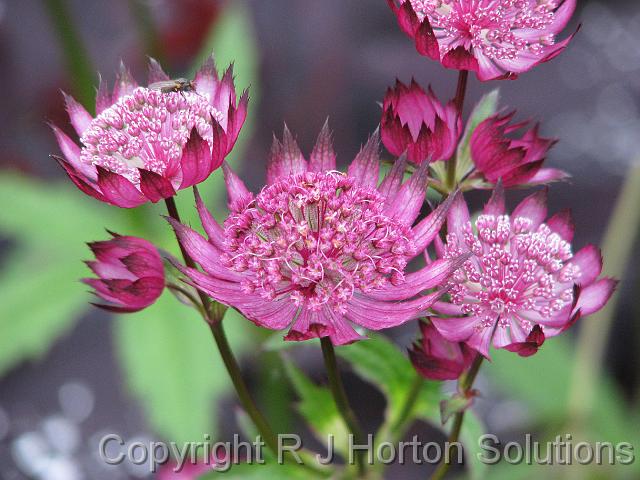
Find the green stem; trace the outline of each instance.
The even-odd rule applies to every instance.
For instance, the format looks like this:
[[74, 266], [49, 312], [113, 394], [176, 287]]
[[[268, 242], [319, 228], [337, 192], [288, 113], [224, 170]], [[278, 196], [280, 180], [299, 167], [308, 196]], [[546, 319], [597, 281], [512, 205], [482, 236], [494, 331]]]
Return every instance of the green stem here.
[[[365, 441], [363, 431], [352, 409], [349, 404], [339, 372], [334, 347], [329, 337], [322, 337], [321, 342], [322, 352], [332, 394], [338, 410], [355, 441], [359, 445], [363, 445]], [[358, 450], [356, 458], [359, 476], [364, 477], [366, 468], [365, 467], [364, 451]]]
[[417, 374], [408, 393], [402, 408], [398, 417], [390, 429], [392, 437], [394, 443], [400, 439], [404, 433], [408, 421], [412, 419], [412, 415], [424, 384], [424, 378]]
[[[222, 326], [222, 317], [224, 313], [224, 308], [216, 303], [211, 304], [205, 294], [199, 291], [205, 317], [224, 363], [241, 403], [262, 436], [267, 446], [277, 455], [278, 449], [278, 442], [277, 437], [264, 417], [255, 404], [243, 379], [240, 368], [228, 342], [226, 335]], [[181, 221], [174, 199], [172, 197], [165, 200], [169, 215], [177, 221]], [[185, 263], [189, 268], [196, 268], [195, 262], [184, 248], [180, 241], [178, 241]]]
[[[460, 118], [463, 116], [464, 100], [465, 100], [468, 81], [469, 72], [465, 70], [461, 70], [459, 73], [456, 91], [456, 95], [454, 98], [454, 104]], [[447, 162], [447, 176], [446, 180], [447, 186], [451, 190], [456, 186], [456, 167], [457, 159], [455, 153]]]
[[[568, 417], [572, 419], [572, 427], [580, 431], [587, 426], [593, 411], [598, 384], [601, 380], [603, 361], [618, 301], [618, 295], [614, 295], [603, 309], [590, 317], [588, 322], [584, 322], [580, 331], [577, 345], [567, 411]], [[640, 225], [640, 216], [637, 211], [640, 203], [640, 165], [632, 167], [618, 199], [604, 238], [602, 253], [606, 260], [603, 271], [604, 275], [621, 278], [629, 266], [634, 244]]]
[[43, 0], [44, 6], [59, 40], [61, 48], [67, 64], [74, 94], [79, 102], [83, 104], [92, 113], [95, 103], [94, 79], [94, 72], [88, 55], [77, 31], [74, 27], [69, 10], [64, 0]]
[[[444, 448], [445, 457], [431, 477], [431, 480], [442, 480], [448, 471], [453, 458], [457, 456], [457, 449], [454, 445], [459, 439], [464, 418], [465, 410], [456, 413], [451, 431], [447, 441], [450, 448]], [[469, 370], [461, 379], [458, 386], [459, 392], [463, 395], [467, 395], [470, 391], [476, 378], [482, 364], [484, 358], [481, 354], [477, 354], [475, 359]]]

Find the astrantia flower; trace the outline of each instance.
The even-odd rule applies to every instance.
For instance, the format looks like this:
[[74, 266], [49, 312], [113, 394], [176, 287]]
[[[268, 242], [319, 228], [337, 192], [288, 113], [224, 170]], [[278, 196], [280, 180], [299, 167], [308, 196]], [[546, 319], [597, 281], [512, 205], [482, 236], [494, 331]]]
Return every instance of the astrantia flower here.
[[443, 258], [456, 258], [467, 251], [473, 254], [450, 280], [450, 299], [448, 303], [442, 302], [434, 307], [439, 313], [455, 316], [450, 318], [432, 318], [433, 323], [443, 336], [451, 341], [463, 341], [487, 357], [491, 341], [496, 348], [504, 348], [526, 355], [534, 353], [546, 337], [552, 337], [564, 331], [580, 317], [594, 313], [604, 307], [617, 283], [611, 278], [598, 279], [602, 269], [602, 260], [599, 250], [593, 245], [586, 246], [574, 255], [572, 249], [573, 226], [568, 212], [557, 214], [543, 223], [547, 214], [546, 192], [539, 192], [528, 197], [520, 203], [510, 216], [505, 213], [503, 190], [499, 185], [492, 198], [476, 221], [474, 229], [470, 221], [467, 206], [461, 197], [456, 200], [449, 211], [447, 241], [440, 253]]
[[447, 68], [475, 71], [481, 81], [504, 78], [511, 78], [555, 57], [569, 44], [572, 35], [558, 43], [556, 37], [567, 25], [575, 9], [576, 0], [387, 0], [398, 19], [399, 24], [403, 31], [414, 39], [418, 52], [440, 62]]
[[419, 341], [415, 343], [409, 351], [409, 357], [414, 367], [423, 377], [433, 380], [455, 380], [469, 367], [477, 354], [465, 344], [460, 342], [451, 342], [445, 339], [431, 323], [420, 322], [422, 337]]
[[568, 176], [565, 172], [551, 168], [542, 168], [548, 150], [555, 144], [556, 140], [543, 138], [538, 135], [538, 124], [527, 130], [521, 138], [513, 139], [506, 136], [527, 127], [527, 122], [509, 125], [515, 112], [502, 116], [492, 116], [478, 125], [473, 134], [470, 141], [471, 157], [476, 168], [482, 179], [495, 185], [500, 179], [505, 187], [541, 184], [563, 179]]
[[381, 134], [382, 140], [388, 151], [397, 157], [406, 152], [410, 162], [418, 165], [427, 160], [436, 161], [449, 159], [455, 151], [461, 130], [461, 120], [452, 102], [443, 107], [430, 88], [427, 94], [414, 79], [408, 87], [398, 80], [394, 89], [388, 89], [384, 99], [381, 126]]
[[[193, 82], [194, 90], [170, 92], [138, 86], [123, 66], [112, 95], [108, 94], [104, 85], [100, 85], [96, 105], [97, 115], [94, 119], [85, 109], [70, 96], [66, 96], [67, 109], [73, 126], [80, 139], [80, 147], [57, 127], [53, 128], [64, 158], [54, 157], [65, 170], [73, 182], [84, 192], [102, 201], [130, 209], [148, 201], [155, 202], [175, 195], [176, 191], [202, 182], [218, 167], [233, 147], [246, 117], [248, 97], [246, 91], [237, 103], [231, 67], [220, 80], [217, 74], [213, 59], [209, 58], [198, 72]], [[149, 77], [150, 83], [169, 80], [156, 61], [151, 60]]]
[[427, 181], [427, 165], [422, 167], [403, 183], [406, 160], [400, 159], [379, 186], [379, 139], [377, 134], [370, 139], [351, 164], [346, 174], [337, 171], [329, 130], [325, 125], [308, 162], [286, 128], [282, 142], [275, 140], [267, 172], [268, 184], [254, 197], [239, 179], [228, 167], [224, 167], [231, 212], [222, 230], [197, 198], [197, 205], [209, 242], [192, 230], [176, 222], [172, 222], [183, 245], [205, 272], [183, 268], [195, 286], [221, 303], [233, 306], [258, 325], [277, 330], [290, 327], [286, 340], [298, 340], [329, 336], [334, 344], [346, 344], [362, 338], [350, 323], [375, 330], [391, 327], [419, 317], [442, 293], [440, 287], [460, 262], [453, 258], [435, 262], [414, 273], [404, 274], [407, 263], [427, 246], [438, 233], [448, 204], [442, 205], [419, 223], [413, 226], [424, 201]]
[[140, 238], [113, 234], [112, 240], [90, 243], [89, 245], [95, 256], [96, 260], [86, 262], [98, 278], [86, 278], [82, 281], [94, 288], [95, 294], [107, 302], [107, 305], [96, 305], [102, 308], [117, 312], [133, 312], [141, 310], [153, 304], [161, 294], [165, 285], [165, 278], [162, 258], [154, 246], [149, 242]]

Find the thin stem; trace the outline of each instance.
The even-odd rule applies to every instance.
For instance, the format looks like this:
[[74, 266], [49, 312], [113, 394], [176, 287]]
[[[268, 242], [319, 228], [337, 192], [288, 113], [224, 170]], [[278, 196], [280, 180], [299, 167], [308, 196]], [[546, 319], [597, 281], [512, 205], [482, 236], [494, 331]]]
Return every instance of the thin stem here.
[[[454, 103], [459, 117], [462, 118], [463, 114], [464, 103], [467, 88], [469, 71], [461, 70], [459, 73]], [[447, 161], [447, 186], [451, 189], [455, 188], [456, 180], [456, 155], [455, 154]]]
[[43, 4], [58, 38], [62, 52], [66, 60], [73, 91], [77, 98], [89, 111], [93, 110], [95, 92], [93, 87], [94, 73], [90, 60], [78, 33], [73, 24], [68, 7], [64, 0], [44, 0]]
[[[358, 446], [364, 444], [364, 433], [352, 409], [349, 404], [339, 372], [334, 348], [329, 337], [323, 337], [321, 340], [321, 345], [325, 366], [329, 381], [330, 388], [335, 402], [339, 412]], [[364, 451], [358, 450], [356, 458], [359, 476], [363, 478], [365, 471]]]
[[420, 393], [424, 384], [424, 378], [417, 374], [407, 395], [405, 402], [395, 423], [391, 427], [391, 431], [394, 441], [399, 439], [398, 437], [402, 436], [407, 422], [411, 417], [417, 402], [420, 396]]
[[[205, 294], [199, 291], [204, 314], [228, 373], [234, 386], [240, 401], [262, 436], [266, 444], [275, 454], [278, 450], [278, 444], [277, 437], [264, 417], [255, 404], [243, 379], [240, 368], [228, 342], [221, 320], [224, 311], [218, 303], [211, 304]], [[180, 216], [173, 198], [172, 197], [165, 200], [169, 215], [177, 221], [180, 221]], [[190, 256], [178, 239], [179, 245], [186, 265], [191, 268], [196, 268], [195, 262]]]
[[[459, 440], [465, 412], [464, 410], [455, 414], [452, 429], [447, 440], [450, 448], [445, 448], [445, 457], [431, 477], [431, 480], [442, 480], [448, 471], [453, 458], [457, 456], [457, 449], [454, 444]], [[461, 379], [458, 386], [459, 392], [463, 395], [468, 394], [472, 387], [484, 359], [481, 354], [477, 354], [475, 359], [469, 370]]]

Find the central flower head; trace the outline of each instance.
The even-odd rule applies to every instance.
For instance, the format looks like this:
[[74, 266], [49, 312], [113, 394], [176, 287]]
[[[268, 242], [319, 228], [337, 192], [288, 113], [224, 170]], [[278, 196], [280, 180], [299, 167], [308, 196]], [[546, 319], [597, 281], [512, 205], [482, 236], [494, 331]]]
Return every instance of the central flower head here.
[[353, 178], [336, 171], [323, 172], [309, 172], [284, 178], [264, 189], [244, 210], [229, 217], [225, 223], [227, 253], [225, 259], [228, 267], [234, 271], [248, 273], [241, 282], [245, 293], [258, 292], [265, 300], [288, 296], [298, 305], [317, 311], [325, 305], [342, 314], [346, 313], [346, 305], [356, 291], [367, 293], [391, 283], [395, 285], [401, 283], [408, 258], [415, 256], [415, 247], [410, 227], [384, 214], [384, 199], [377, 189], [358, 186]]
[[[204, 95], [194, 92], [163, 92], [140, 87], [135, 89], [131, 95], [124, 96], [116, 103], [99, 114], [91, 123], [80, 139], [83, 146], [80, 153], [81, 161], [90, 165], [97, 165], [125, 177], [136, 184], [140, 183], [139, 169], [149, 170], [163, 176], [167, 174], [169, 170], [178, 168], [183, 150], [193, 129], [211, 146], [213, 141], [212, 118], [221, 123], [225, 116], [215, 108]], [[176, 188], [181, 180], [177, 179]]]

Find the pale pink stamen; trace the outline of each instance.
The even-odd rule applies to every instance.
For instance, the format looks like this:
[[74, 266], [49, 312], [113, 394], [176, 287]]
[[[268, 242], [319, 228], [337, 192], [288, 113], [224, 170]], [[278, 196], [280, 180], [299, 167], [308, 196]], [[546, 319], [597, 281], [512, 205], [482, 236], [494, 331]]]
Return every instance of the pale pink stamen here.
[[[420, 21], [427, 17], [438, 41], [441, 56], [456, 48], [461, 46], [468, 50], [479, 50], [488, 58], [496, 60], [516, 60], [520, 54], [526, 52], [541, 56], [545, 48], [555, 43], [555, 35], [547, 31], [554, 19], [554, 14], [558, 6], [558, 0], [478, 0], [471, 2], [467, 0], [409, 0]], [[531, 32], [540, 31], [540, 36]]]
[[447, 237], [445, 258], [455, 258], [468, 248], [474, 254], [452, 278], [450, 285], [451, 302], [462, 307], [462, 313], [476, 316], [479, 320], [475, 327], [477, 331], [495, 327], [497, 318], [499, 328], [508, 328], [512, 319], [518, 322], [524, 331], [528, 332], [532, 326], [532, 314], [546, 320], [573, 303], [573, 285], [580, 277], [580, 267], [569, 262], [573, 256], [570, 245], [544, 223], [533, 231], [531, 219], [524, 217], [511, 218], [507, 215], [482, 215], [477, 220], [475, 234], [469, 221], [465, 224], [462, 238], [451, 232]]
[[106, 109], [95, 118], [82, 136], [81, 162], [96, 165], [123, 176], [136, 184], [140, 183], [139, 168], [164, 175], [168, 168], [173, 168], [180, 160], [183, 149], [193, 128], [211, 145], [213, 133], [211, 122], [212, 117], [220, 123], [223, 119], [223, 114], [215, 109], [203, 95], [193, 92], [174, 92], [166, 93], [141, 87], [135, 89], [131, 95], [124, 96], [116, 103]]
[[416, 254], [410, 228], [383, 214], [384, 200], [376, 189], [357, 186], [353, 179], [338, 172], [313, 173], [308, 172], [282, 179], [264, 189], [244, 210], [229, 217], [225, 223], [225, 234], [228, 253], [224, 259], [228, 267], [235, 271], [248, 273], [243, 281], [243, 290], [248, 293], [255, 292], [265, 298], [272, 299], [287, 296], [297, 304], [316, 311], [326, 304], [339, 313], [345, 313], [347, 304], [356, 291], [368, 292], [391, 283], [397, 284], [403, 281], [402, 273], [409, 259]]

